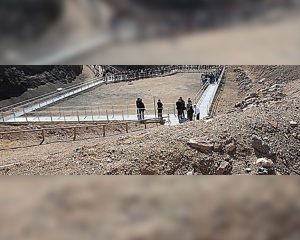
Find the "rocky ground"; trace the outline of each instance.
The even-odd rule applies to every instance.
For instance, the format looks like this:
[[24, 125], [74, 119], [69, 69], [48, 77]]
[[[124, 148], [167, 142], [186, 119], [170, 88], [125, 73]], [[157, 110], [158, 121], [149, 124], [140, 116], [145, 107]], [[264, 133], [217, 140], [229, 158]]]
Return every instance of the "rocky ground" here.
[[[299, 150], [300, 142], [300, 120], [299, 107], [300, 81], [298, 77], [298, 67], [247, 67], [236, 66], [228, 68], [226, 74], [226, 83], [223, 90], [220, 94], [219, 99], [224, 99], [229, 96], [229, 101], [222, 101], [223, 105], [219, 105], [213, 118], [203, 121], [189, 123], [177, 126], [161, 126], [157, 128], [124, 135], [78, 142], [42, 146], [26, 149], [0, 152], [0, 159], [20, 160], [20, 164], [4, 167], [0, 170], [2, 174], [105, 174], [109, 175], [122, 174], [144, 174], [148, 175], [165, 174], [186, 174], [190, 175], [203, 174], [248, 174], [253, 175], [292, 174], [300, 174], [300, 154]], [[228, 94], [233, 91], [237, 94], [233, 102]], [[227, 84], [236, 87], [234, 90], [226, 88]], [[218, 113], [219, 107], [227, 109]], [[34, 156], [30, 153], [34, 150], [38, 152]], [[281, 77], [277, 79], [278, 73], [283, 73]], [[54, 149], [59, 147], [59, 151]]]

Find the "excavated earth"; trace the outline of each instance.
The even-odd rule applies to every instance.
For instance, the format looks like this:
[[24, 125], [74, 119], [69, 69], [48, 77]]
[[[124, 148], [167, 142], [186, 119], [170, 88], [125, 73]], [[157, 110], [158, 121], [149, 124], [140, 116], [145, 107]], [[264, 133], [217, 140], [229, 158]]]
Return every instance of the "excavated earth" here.
[[176, 126], [160, 126], [156, 128], [122, 135], [76, 142], [66, 142], [13, 150], [0, 151], [0, 159], [6, 162], [18, 162], [18, 164], [6, 165], [0, 169], [0, 174], [37, 174], [41, 175], [54, 174], [105, 174], [109, 175], [126, 174], [148, 175], [163, 174], [186, 174], [190, 175], [207, 174], [247, 174], [251, 175], [264, 174], [272, 175], [279, 174], [289, 175], [300, 174], [300, 149], [300, 116], [299, 111], [300, 103], [299, 99], [300, 93], [300, 66], [231, 66], [227, 68], [224, 81], [225, 83], [219, 93], [214, 109], [215, 114], [213, 118], [198, 122], [192, 122]]

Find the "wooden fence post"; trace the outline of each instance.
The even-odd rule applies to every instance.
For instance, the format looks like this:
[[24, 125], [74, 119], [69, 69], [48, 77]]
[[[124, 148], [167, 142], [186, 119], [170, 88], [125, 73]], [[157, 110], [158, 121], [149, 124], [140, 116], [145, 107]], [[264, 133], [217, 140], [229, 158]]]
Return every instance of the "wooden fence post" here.
[[126, 133], [130, 132], [129, 131], [128, 126], [128, 122], [126, 122]]
[[42, 140], [40, 144], [41, 145], [44, 143], [45, 139], [45, 131], [46, 130], [42, 129]]
[[74, 142], [76, 139], [77, 131], [76, 127], [74, 127], [73, 132], [74, 133], [73, 140]]
[[104, 124], [103, 126], [103, 137], [107, 136], [106, 135], [106, 128]]

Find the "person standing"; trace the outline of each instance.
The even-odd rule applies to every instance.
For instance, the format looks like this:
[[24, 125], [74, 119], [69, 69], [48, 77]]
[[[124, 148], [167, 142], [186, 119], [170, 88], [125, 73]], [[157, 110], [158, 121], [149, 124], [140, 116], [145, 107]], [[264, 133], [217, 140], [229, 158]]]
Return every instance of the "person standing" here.
[[158, 117], [158, 118], [162, 118], [163, 108], [163, 104], [160, 99], [159, 99], [157, 103]]
[[194, 112], [196, 120], [200, 120], [200, 108], [196, 105], [194, 105]]
[[188, 98], [187, 109], [188, 109], [193, 106], [192, 102], [190, 98]]
[[143, 99], [140, 99], [139, 106], [139, 108], [140, 120], [144, 120], [145, 118], [144, 114], [146, 109], [145, 110], [145, 106], [142, 100]]
[[185, 110], [187, 110], [185, 103], [185, 102], [181, 96], [180, 99], [181, 103], [182, 115], [181, 113], [182, 119], [185, 119]]
[[193, 121], [194, 111], [193, 107], [192, 106], [188, 108], [187, 113], [187, 114], [189, 121]]
[[137, 98], [136, 102], [137, 112], [137, 117], [139, 121], [141, 120], [140, 105], [140, 98]]
[[182, 107], [182, 103], [180, 99], [178, 99], [178, 102], [177, 100], [176, 105], [178, 116], [179, 122], [182, 118], [182, 110], [183, 112]]

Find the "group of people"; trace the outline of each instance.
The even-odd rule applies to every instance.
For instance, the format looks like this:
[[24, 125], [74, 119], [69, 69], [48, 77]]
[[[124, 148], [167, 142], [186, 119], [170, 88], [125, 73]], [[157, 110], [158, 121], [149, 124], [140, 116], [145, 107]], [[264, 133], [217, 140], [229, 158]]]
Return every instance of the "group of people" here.
[[208, 73], [202, 75], [202, 81], [203, 85], [207, 83], [212, 84], [216, 83], [221, 74], [222, 70], [222, 68], [218, 68], [212, 72]]
[[[145, 112], [146, 110], [145, 105], [142, 99], [141, 98], [137, 98], [136, 102], [137, 112], [137, 117], [139, 121], [144, 120], [145, 120]], [[158, 118], [163, 118], [163, 104], [161, 100], [159, 99], [157, 103], [157, 108]]]
[[187, 118], [189, 121], [193, 121], [194, 117], [194, 115], [197, 120], [200, 120], [200, 110], [198, 106], [197, 105], [193, 105], [192, 101], [189, 97], [187, 103], [187, 105], [185, 102], [181, 96], [176, 103], [176, 106], [178, 114], [178, 118], [180, 122], [186, 119], [185, 116], [185, 110], [187, 114]]
[[[183, 122], [187, 120], [192, 121], [193, 121], [195, 117], [196, 120], [200, 120], [200, 111], [199, 107], [195, 104], [193, 105], [192, 101], [189, 97], [187, 103], [187, 105], [181, 96], [176, 103], [176, 107], [178, 114], [178, 118], [179, 122]], [[137, 117], [139, 121], [141, 121], [145, 120], [145, 114], [146, 108], [144, 103], [142, 99], [141, 98], [137, 98], [136, 102], [137, 112]], [[164, 106], [160, 98], [157, 102], [157, 112], [158, 118], [162, 119], [163, 117], [163, 106]]]

